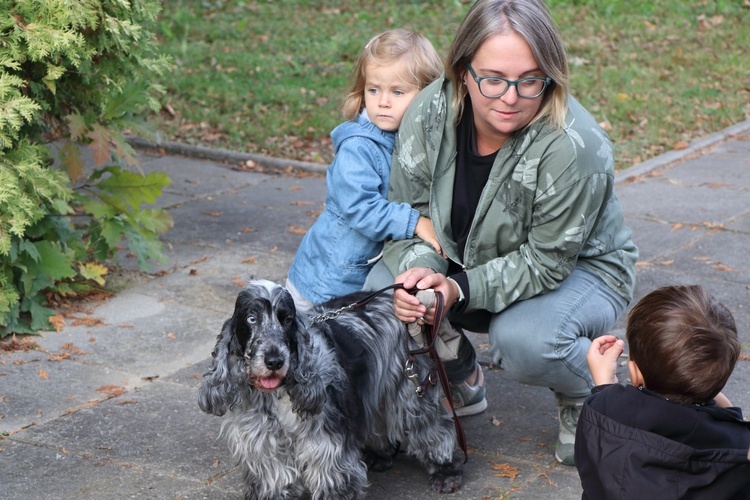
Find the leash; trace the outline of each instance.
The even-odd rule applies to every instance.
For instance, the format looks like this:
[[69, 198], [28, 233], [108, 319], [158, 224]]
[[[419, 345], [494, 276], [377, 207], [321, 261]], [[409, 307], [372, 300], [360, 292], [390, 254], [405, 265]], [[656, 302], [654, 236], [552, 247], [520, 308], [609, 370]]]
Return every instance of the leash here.
[[[444, 299], [442, 292], [435, 292], [436, 303], [435, 324], [431, 325], [427, 324], [423, 325], [426, 340], [424, 348], [409, 350], [409, 335], [405, 336], [407, 352], [409, 356], [405, 369], [407, 377], [414, 381], [417, 386], [416, 392], [420, 398], [426, 393], [428, 389], [435, 385], [435, 371], [444, 394], [448, 400], [453, 417], [454, 426], [458, 443], [464, 454], [464, 464], [468, 461], [468, 449], [465, 435], [462, 425], [454, 407], [450, 383], [443, 363], [437, 353], [434, 345], [443, 319]], [[311, 324], [321, 323], [337, 317], [347, 311], [362, 307], [384, 292], [391, 290], [403, 289], [413, 295], [419, 290], [415, 288], [407, 289], [401, 283], [395, 283], [370, 294], [359, 300], [332, 311], [311, 317]], [[429, 373], [421, 384], [417, 382], [418, 376], [414, 368], [413, 356], [423, 354], [430, 355], [437, 369]]]

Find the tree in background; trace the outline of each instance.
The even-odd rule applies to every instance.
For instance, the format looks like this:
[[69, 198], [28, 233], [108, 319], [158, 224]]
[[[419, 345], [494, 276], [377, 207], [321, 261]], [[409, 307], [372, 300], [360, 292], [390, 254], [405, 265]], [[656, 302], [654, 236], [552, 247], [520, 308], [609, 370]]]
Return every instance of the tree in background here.
[[[164, 173], [145, 174], [140, 171], [136, 153], [125, 141], [124, 130], [145, 134], [139, 118], [160, 108], [159, 99], [164, 89], [150, 82], [151, 76], [164, 74], [171, 66], [168, 58], [160, 54], [151, 30], [160, 8], [159, 0], [0, 0], [0, 337], [48, 328], [51, 311], [44, 295], [51, 292], [64, 296], [104, 285], [108, 259], [115, 257], [118, 248], [124, 241], [142, 269], [148, 270], [150, 260], [164, 261], [159, 235], [172, 227], [172, 219], [165, 211], [142, 207], [154, 203], [170, 180]], [[90, 147], [97, 167], [85, 169], [81, 148]]]

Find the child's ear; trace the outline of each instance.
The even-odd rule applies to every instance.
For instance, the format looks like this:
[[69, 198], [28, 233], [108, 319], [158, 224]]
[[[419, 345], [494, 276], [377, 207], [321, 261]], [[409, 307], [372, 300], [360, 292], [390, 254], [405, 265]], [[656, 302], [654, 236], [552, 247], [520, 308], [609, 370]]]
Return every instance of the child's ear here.
[[628, 364], [630, 376], [631, 384], [637, 387], [645, 387], [645, 383], [642, 374], [635, 361], [630, 360]]

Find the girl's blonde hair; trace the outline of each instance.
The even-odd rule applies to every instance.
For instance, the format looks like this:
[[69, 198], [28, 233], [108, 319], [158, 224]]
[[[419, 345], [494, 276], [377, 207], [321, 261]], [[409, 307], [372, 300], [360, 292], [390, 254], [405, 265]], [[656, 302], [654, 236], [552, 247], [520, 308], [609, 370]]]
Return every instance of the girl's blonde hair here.
[[442, 62], [430, 41], [422, 35], [402, 29], [395, 29], [378, 34], [367, 43], [359, 56], [355, 70], [353, 84], [345, 99], [343, 106], [343, 114], [346, 119], [355, 119], [364, 107], [364, 97], [366, 78], [366, 68], [368, 64], [387, 65], [399, 60], [404, 61], [408, 74], [402, 76], [406, 79], [406, 83], [416, 86], [420, 90], [438, 78], [443, 70]]
[[[543, 101], [538, 113], [531, 123], [544, 119], [554, 126], [564, 128], [567, 111], [567, 99], [569, 91], [568, 63], [564, 45], [558, 30], [543, 0], [478, 0], [470, 9], [460, 26], [451, 44], [446, 61], [446, 73], [456, 90], [452, 104], [456, 107], [460, 119], [467, 90], [463, 84], [463, 78], [467, 71], [467, 67], [483, 43], [493, 36], [513, 31], [527, 42], [537, 63], [542, 71], [553, 80], [541, 97]], [[514, 57], [511, 53], [506, 57]]]

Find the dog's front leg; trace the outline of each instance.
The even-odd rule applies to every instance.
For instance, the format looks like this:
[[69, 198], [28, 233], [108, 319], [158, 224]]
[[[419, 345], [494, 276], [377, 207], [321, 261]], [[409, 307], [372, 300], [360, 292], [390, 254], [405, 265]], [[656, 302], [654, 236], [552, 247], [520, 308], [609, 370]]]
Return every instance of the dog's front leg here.
[[312, 500], [325, 500], [332, 499], [353, 500], [363, 497], [367, 484], [367, 472], [365, 464], [361, 461], [359, 447], [345, 436], [341, 435], [328, 436], [315, 433], [316, 435], [307, 437], [297, 449], [298, 457], [305, 464], [300, 466], [305, 484], [310, 491]]

